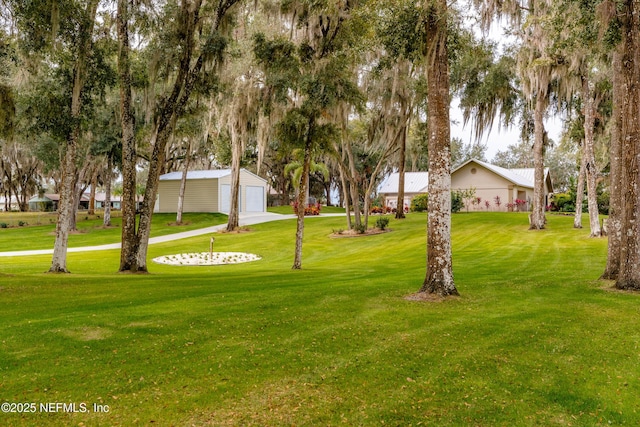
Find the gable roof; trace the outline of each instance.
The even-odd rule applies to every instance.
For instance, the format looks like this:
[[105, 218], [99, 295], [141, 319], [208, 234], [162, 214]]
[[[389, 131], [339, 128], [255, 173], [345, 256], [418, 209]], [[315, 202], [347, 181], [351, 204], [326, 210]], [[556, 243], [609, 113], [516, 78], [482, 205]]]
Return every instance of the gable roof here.
[[[422, 193], [427, 192], [428, 182], [428, 172], [407, 172], [405, 175], [405, 193]], [[378, 191], [380, 193], [397, 193], [399, 185], [399, 173], [392, 173], [381, 185]]]
[[[187, 171], [187, 179], [214, 179], [223, 177], [227, 176], [231, 174], [231, 169], [223, 169], [219, 170], [205, 170]], [[161, 175], [159, 179], [162, 181], [182, 180], [182, 171], [173, 172]]]
[[[452, 172], [452, 174], [471, 163], [475, 163], [519, 186], [533, 188], [534, 186], [534, 180], [535, 168], [519, 168], [509, 169], [483, 162], [476, 159], [471, 159], [456, 168]], [[545, 181], [549, 179], [549, 168], [545, 168], [544, 173], [544, 179]]]
[[[232, 171], [231, 169], [220, 169], [216, 170], [196, 170], [187, 172], [187, 180], [210, 179], [219, 179], [231, 175]], [[173, 172], [161, 175], [159, 178], [160, 181], [178, 181], [182, 179], [182, 170], [177, 172]], [[241, 173], [248, 174], [262, 181], [266, 184], [266, 180], [258, 175], [244, 168], [241, 168]]]
[[[520, 187], [534, 188], [534, 168], [519, 168], [509, 169], [474, 159], [471, 159], [454, 169], [451, 173], [453, 174], [467, 165], [473, 162], [511, 182]], [[428, 172], [407, 172], [405, 175], [405, 193], [426, 193], [428, 188]], [[396, 172], [391, 174], [382, 184], [379, 189], [379, 193], [398, 193], [399, 173]], [[545, 167], [544, 176], [545, 181], [550, 180], [549, 173], [549, 169]]]

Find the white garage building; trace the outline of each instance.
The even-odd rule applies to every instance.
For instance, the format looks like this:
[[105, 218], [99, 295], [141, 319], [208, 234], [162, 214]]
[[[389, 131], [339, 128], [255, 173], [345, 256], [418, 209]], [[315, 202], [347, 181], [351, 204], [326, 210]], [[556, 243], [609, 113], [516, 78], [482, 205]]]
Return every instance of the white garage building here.
[[[213, 170], [188, 171], [184, 199], [183, 212], [216, 212], [229, 213], [231, 197], [231, 169]], [[262, 178], [242, 168], [240, 174], [240, 212], [266, 212], [266, 204], [267, 182]], [[157, 199], [155, 206], [155, 212], [177, 212], [179, 190], [183, 172], [174, 172], [160, 176]]]

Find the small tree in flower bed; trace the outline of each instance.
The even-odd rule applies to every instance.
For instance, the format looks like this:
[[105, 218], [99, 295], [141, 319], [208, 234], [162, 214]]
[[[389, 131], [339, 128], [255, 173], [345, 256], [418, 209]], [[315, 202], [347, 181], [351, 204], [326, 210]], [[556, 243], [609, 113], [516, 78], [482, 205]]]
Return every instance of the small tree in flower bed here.
[[[315, 204], [309, 204], [304, 210], [304, 215], [307, 216], [319, 215], [321, 210], [321, 206], [319, 202]], [[298, 214], [298, 202], [296, 201], [291, 204], [293, 205], [292, 206], [293, 210], [296, 215]]]
[[518, 211], [522, 211], [526, 210], [527, 201], [525, 200], [520, 199], [516, 199], [515, 202]]
[[500, 209], [501, 203], [502, 205], [501, 198], [498, 196], [497, 195], [494, 199], [494, 202], [498, 209]]

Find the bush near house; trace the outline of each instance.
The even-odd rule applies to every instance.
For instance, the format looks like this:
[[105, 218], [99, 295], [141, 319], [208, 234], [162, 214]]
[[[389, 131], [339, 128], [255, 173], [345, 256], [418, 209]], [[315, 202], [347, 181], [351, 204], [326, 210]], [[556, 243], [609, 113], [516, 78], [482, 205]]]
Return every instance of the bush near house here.
[[458, 213], [464, 206], [464, 201], [462, 195], [459, 191], [453, 191], [451, 194], [451, 212], [454, 213]]
[[[411, 203], [411, 212], [426, 212], [428, 209], [428, 194], [421, 194], [414, 197]], [[451, 213], [458, 213], [464, 207], [464, 203], [463, 196], [460, 191], [456, 190], [451, 192]]]
[[570, 193], [558, 193], [554, 194], [552, 203], [551, 204], [551, 210], [561, 212], [575, 212], [575, 200]]
[[419, 194], [414, 197], [411, 202], [410, 211], [413, 212], [424, 212], [428, 210], [428, 194]]

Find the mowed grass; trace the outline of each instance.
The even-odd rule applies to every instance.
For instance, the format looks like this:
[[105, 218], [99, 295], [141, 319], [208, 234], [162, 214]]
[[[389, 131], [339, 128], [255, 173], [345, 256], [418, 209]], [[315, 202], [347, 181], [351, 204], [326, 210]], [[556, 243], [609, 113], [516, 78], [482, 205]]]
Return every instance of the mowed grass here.
[[[7, 251], [46, 249], [53, 248], [55, 240], [55, 233], [57, 217], [55, 213], [24, 213], [0, 212], [0, 223], [13, 224], [8, 228], [0, 228], [0, 252]], [[120, 212], [116, 211], [112, 219], [112, 227], [104, 227], [101, 215], [89, 215], [82, 212], [78, 213], [77, 227], [78, 231], [69, 234], [69, 247], [79, 247], [121, 242], [121, 219]], [[182, 225], [175, 225], [176, 214], [164, 213], [157, 213], [153, 215], [151, 235], [152, 237], [208, 227], [227, 222], [227, 215], [214, 213], [184, 213]], [[18, 227], [18, 221], [23, 221], [26, 225]]]
[[[425, 275], [426, 215], [412, 214], [402, 221], [391, 220], [389, 234], [354, 238], [330, 238], [332, 230], [345, 228], [345, 218], [310, 218], [306, 221], [303, 271], [292, 271], [295, 219], [253, 226], [250, 233], [216, 235], [216, 250], [248, 251], [263, 256], [261, 262], [213, 267], [174, 267], [150, 264], [151, 275], [118, 275], [118, 251], [69, 255], [70, 275], [44, 275], [50, 257], [0, 259], [0, 343], [1, 401], [86, 403], [89, 413], [0, 414], [3, 426], [53, 425], [118, 426], [148, 425], [277, 426], [284, 425], [595, 426], [640, 425], [640, 329], [638, 325], [640, 295], [610, 291], [598, 278], [605, 265], [606, 239], [588, 239], [588, 230], [573, 230], [571, 217], [550, 216], [547, 231], [528, 231], [526, 214], [478, 213], [453, 215], [454, 274], [461, 297], [438, 303], [409, 302], [404, 297], [418, 290]], [[150, 247], [150, 256], [208, 250], [209, 235]], [[109, 406], [109, 413], [91, 412], [94, 403]]]

